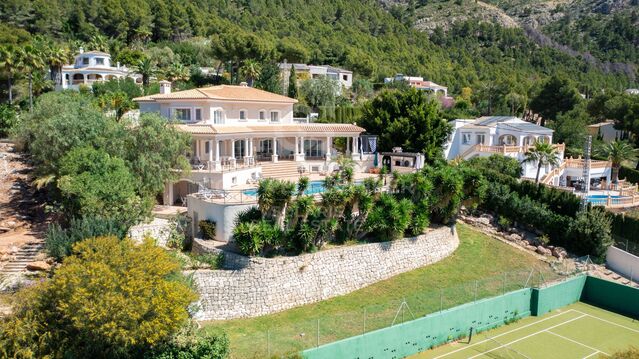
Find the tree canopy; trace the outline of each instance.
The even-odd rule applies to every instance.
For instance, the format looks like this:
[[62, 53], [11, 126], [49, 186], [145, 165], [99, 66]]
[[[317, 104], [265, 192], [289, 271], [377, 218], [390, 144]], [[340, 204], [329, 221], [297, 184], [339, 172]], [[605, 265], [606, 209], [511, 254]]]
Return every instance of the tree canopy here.
[[368, 132], [379, 136], [379, 151], [390, 151], [392, 147], [401, 146], [405, 152], [419, 152], [424, 153], [427, 162], [432, 162], [443, 157], [443, 146], [452, 130], [451, 126], [445, 121], [439, 112], [439, 106], [437, 101], [429, 97], [422, 91], [414, 89], [404, 90], [388, 90], [363, 105], [361, 124]]

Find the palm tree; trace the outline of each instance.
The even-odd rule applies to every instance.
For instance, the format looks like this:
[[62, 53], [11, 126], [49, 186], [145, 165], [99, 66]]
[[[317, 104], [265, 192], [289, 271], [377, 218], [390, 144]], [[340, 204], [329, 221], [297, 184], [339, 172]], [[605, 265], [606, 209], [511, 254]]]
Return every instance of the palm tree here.
[[628, 142], [616, 140], [599, 147], [596, 151], [598, 155], [607, 159], [612, 163], [612, 183], [618, 183], [619, 170], [624, 161], [633, 161], [637, 160], [639, 150], [632, 147]]
[[539, 141], [535, 143], [533, 148], [529, 149], [525, 156], [524, 163], [537, 163], [536, 183], [540, 183], [539, 182], [540, 171], [542, 166], [550, 165], [555, 166], [559, 165], [560, 161], [558, 154], [556, 150], [552, 144], [544, 142]]
[[22, 63], [24, 68], [27, 72], [28, 80], [29, 104], [31, 112], [33, 108], [33, 81], [34, 73], [44, 69], [45, 65], [42, 58], [43, 54], [39, 51], [32, 45], [26, 45], [23, 50], [21, 54], [22, 58]]
[[254, 80], [260, 76], [261, 72], [261, 65], [255, 60], [251, 59], [247, 59], [243, 61], [243, 64], [240, 70], [241, 75], [246, 78], [247, 82], [250, 87], [253, 87]]
[[88, 46], [88, 50], [101, 51], [105, 52], [109, 50], [108, 42], [109, 42], [107, 38], [105, 36], [98, 34], [97, 34], [93, 36], [92, 37], [87, 45]]
[[46, 62], [50, 68], [51, 80], [54, 82], [55, 86], [62, 86], [62, 67], [67, 63], [71, 61], [70, 52], [66, 49], [55, 45], [51, 45], [47, 48], [46, 55]]
[[134, 71], [142, 75], [142, 82], [145, 89], [149, 87], [150, 77], [156, 74], [157, 68], [155, 62], [146, 56], [145, 58], [139, 61], [134, 67]]
[[190, 76], [189, 69], [179, 62], [176, 62], [171, 64], [167, 70], [165, 71], [165, 75], [168, 80], [172, 82], [177, 81], [184, 81], [188, 80]]
[[0, 48], [0, 69], [5, 73], [7, 77], [7, 81], [9, 100], [9, 104], [13, 104], [13, 81], [15, 74], [19, 71], [22, 66], [22, 57], [20, 54], [20, 49], [12, 45], [8, 45]]

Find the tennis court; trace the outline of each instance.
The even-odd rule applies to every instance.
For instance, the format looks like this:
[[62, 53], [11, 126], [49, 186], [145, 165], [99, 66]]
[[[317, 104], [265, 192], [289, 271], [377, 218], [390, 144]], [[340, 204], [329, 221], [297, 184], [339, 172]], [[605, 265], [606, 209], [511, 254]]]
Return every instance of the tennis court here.
[[410, 358], [443, 358], [447, 359], [466, 358], [528, 358], [533, 359], [540, 358], [605, 358], [617, 351], [627, 349], [630, 345], [639, 346], [639, 322], [630, 318], [607, 311], [584, 303], [578, 302], [547, 314], [541, 317], [527, 317], [517, 322], [488, 331], [474, 334], [470, 343], [465, 339], [414, 355]]

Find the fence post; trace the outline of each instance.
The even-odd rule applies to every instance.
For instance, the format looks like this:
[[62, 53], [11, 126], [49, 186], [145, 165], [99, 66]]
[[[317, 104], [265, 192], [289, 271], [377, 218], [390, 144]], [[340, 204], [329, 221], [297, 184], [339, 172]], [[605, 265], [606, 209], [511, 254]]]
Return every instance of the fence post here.
[[478, 281], [476, 279], [475, 284], [474, 300], [476, 303], [477, 299], [478, 285]]
[[502, 285], [502, 294], [505, 294], [506, 284], [506, 272], [504, 272], [503, 280]]
[[367, 312], [367, 308], [364, 308], [364, 318], [363, 333], [361, 334], [365, 334], [366, 332], [366, 326]]

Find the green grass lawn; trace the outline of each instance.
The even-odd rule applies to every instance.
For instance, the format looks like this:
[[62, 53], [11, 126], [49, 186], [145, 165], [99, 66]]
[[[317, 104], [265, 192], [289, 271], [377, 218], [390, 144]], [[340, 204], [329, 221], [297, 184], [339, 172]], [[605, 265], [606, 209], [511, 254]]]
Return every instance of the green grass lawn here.
[[[255, 318], [224, 321], [213, 321], [202, 324], [210, 330], [225, 330], [230, 337], [232, 357], [237, 358], [265, 357], [278, 354], [295, 352], [318, 344], [323, 344], [391, 325], [393, 321], [399, 322], [457, 305], [479, 298], [495, 295], [505, 291], [521, 288], [528, 278], [532, 268], [538, 269], [549, 280], [552, 275], [549, 266], [523, 251], [491, 238], [463, 224], [457, 224], [460, 246], [452, 255], [437, 263], [404, 273], [343, 296], [265, 316]], [[400, 306], [404, 298], [409, 306]], [[540, 278], [537, 273], [534, 278]]]

